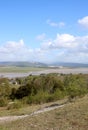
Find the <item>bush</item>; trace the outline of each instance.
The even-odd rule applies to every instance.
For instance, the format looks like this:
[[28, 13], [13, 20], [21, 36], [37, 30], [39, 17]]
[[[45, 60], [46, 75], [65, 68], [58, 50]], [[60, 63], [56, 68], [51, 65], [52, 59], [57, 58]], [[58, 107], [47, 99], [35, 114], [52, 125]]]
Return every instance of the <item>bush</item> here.
[[28, 98], [28, 102], [29, 104], [33, 103], [38, 104], [42, 104], [43, 103], [52, 101], [52, 95], [47, 92], [39, 91], [36, 95], [32, 96], [34, 95], [30, 95]]
[[59, 90], [61, 89], [56, 89], [56, 90], [53, 95], [54, 100], [58, 100], [64, 98], [66, 96], [66, 92], [64, 91]]
[[88, 93], [88, 75], [79, 75], [81, 74], [75, 75], [70, 74], [66, 75], [59, 75], [59, 76], [56, 74], [46, 74], [48, 75], [33, 76], [29, 76], [23, 79], [19, 88], [15, 89], [13, 87], [10, 97], [12, 99], [19, 99], [23, 101], [21, 102], [28, 103], [42, 103], [49, 102], [64, 98], [66, 96], [73, 98], [77, 96], [81, 96], [87, 93]]
[[16, 88], [12, 88], [10, 96], [10, 97], [13, 101], [16, 97]]
[[1, 97], [0, 100], [0, 107], [3, 107], [7, 105], [8, 103], [7, 98]]
[[0, 96], [3, 97], [9, 97], [9, 96], [11, 93], [11, 89], [8, 79], [4, 78], [0, 78]]
[[13, 103], [8, 104], [7, 109], [9, 110], [14, 109], [18, 109], [22, 107], [22, 103], [21, 102], [16, 100], [17, 101], [11, 102]]

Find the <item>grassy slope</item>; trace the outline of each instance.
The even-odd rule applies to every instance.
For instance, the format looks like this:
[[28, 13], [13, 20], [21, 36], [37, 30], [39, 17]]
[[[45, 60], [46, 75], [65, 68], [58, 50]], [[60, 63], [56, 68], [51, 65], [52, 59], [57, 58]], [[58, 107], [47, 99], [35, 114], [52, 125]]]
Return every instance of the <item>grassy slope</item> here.
[[45, 108], [46, 106], [50, 106], [52, 104], [64, 104], [67, 100], [68, 102], [68, 98], [67, 98], [53, 102], [43, 104], [39, 104], [35, 105], [37, 104], [28, 105], [24, 104], [25, 105], [20, 108], [16, 109], [12, 109], [8, 110], [8, 108], [7, 110], [8, 106], [4, 107], [0, 107], [0, 117], [9, 116], [14, 116], [14, 115], [18, 116], [27, 114], [28, 115], [38, 110]]
[[88, 128], [88, 95], [82, 98], [76, 100], [78, 101], [73, 102], [68, 104], [62, 108], [57, 109], [49, 112], [43, 113], [33, 117], [28, 117], [24, 119], [18, 120], [13, 122], [0, 125], [0, 130], [20, 130], [18, 129], [25, 130], [87, 130]]

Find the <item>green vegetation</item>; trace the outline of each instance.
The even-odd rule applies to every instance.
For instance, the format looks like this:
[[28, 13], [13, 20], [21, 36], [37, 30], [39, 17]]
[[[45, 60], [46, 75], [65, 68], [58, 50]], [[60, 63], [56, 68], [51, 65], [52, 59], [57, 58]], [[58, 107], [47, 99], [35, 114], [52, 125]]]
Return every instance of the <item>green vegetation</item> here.
[[26, 118], [11, 122], [2, 123], [1, 121], [0, 125], [0, 129], [3, 130], [16, 130], [20, 129], [25, 130], [42, 130], [49, 129], [49, 130], [53, 129], [58, 130], [56, 129], [66, 130], [70, 129], [75, 130], [73, 129], [78, 130], [78, 129], [83, 130], [88, 129], [88, 75], [86, 74], [58, 74], [55, 73], [51, 74], [44, 74], [37, 76], [29, 75], [31, 76], [20, 78], [10, 79], [4, 78], [0, 78], [0, 116], [17, 115], [22, 115], [29, 114], [35, 111], [40, 109], [45, 106], [49, 106], [52, 102], [62, 104], [68, 101], [68, 103], [62, 108], [60, 108], [51, 112], [47, 112], [44, 114], [40, 114], [34, 117], [26, 117]]
[[11, 87], [9, 85], [9, 80], [5, 78], [1, 78], [0, 81], [0, 107], [6, 106], [8, 102], [10, 94], [11, 94]]
[[75, 75], [70, 74], [66, 75], [62, 74], [58, 75], [59, 74], [49, 74], [45, 75], [33, 76], [31, 74], [30, 76], [23, 78], [19, 78], [8, 80], [10, 79], [2, 78], [0, 80], [0, 106], [8, 106], [9, 101], [10, 102], [15, 102], [11, 104], [10, 103], [8, 109], [18, 108], [22, 106], [22, 104], [42, 104], [48, 102], [50, 102], [65, 98], [67, 96], [70, 101], [72, 100], [76, 97], [80, 97], [83, 96], [88, 93], [88, 75], [79, 74]]
[[17, 99], [21, 100], [25, 98], [27, 103], [29, 104], [34, 103], [43, 103], [53, 101], [64, 98], [64, 97], [68, 96], [70, 100], [78, 96], [82, 96], [88, 93], [88, 76], [86, 75], [80, 75], [82, 74], [76, 75], [71, 75], [73, 74], [66, 75], [50, 74], [46, 74], [48, 75], [33, 76], [29, 76], [23, 79], [20, 79], [21, 84], [19, 88], [17, 90], [15, 89], [10, 96], [13, 99]]

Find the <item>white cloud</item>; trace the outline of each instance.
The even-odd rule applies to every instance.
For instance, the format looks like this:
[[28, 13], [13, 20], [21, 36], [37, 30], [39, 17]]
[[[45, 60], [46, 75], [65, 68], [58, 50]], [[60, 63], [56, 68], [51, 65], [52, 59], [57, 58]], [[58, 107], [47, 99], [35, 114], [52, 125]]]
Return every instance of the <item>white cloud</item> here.
[[78, 23], [85, 28], [87, 28], [88, 30], [88, 16], [84, 17], [83, 18], [78, 20]]
[[11, 51], [15, 52], [14, 51], [21, 49], [19, 48], [24, 48], [25, 44], [24, 46], [24, 41], [22, 39], [18, 42], [12, 41], [7, 41], [3, 47], [4, 47], [4, 50], [6, 48], [9, 52]]
[[53, 43], [55, 43], [53, 45], [58, 48], [58, 47], [61, 48], [71, 48], [76, 44], [72, 45], [72, 44], [75, 40], [75, 37], [73, 35], [65, 34], [60, 34], [62, 35], [58, 34], [57, 35], [57, 36]]
[[43, 48], [52, 49], [64, 49], [70, 52], [73, 51], [77, 51], [78, 53], [81, 52], [88, 53], [88, 36], [78, 37], [80, 36], [75, 36], [68, 34], [57, 34], [56, 38], [55, 39], [51, 41], [47, 41], [46, 43], [43, 43], [43, 46], [46, 46]]
[[38, 61], [42, 61], [47, 58], [44, 57], [46, 57], [46, 53], [44, 53], [48, 51], [44, 50], [40, 49], [42, 48], [37, 48], [33, 49], [26, 45], [23, 40], [19, 40], [18, 42], [12, 41], [8, 41], [3, 45], [0, 46], [0, 61], [33, 61], [33, 60]]
[[41, 41], [45, 39], [46, 35], [45, 33], [39, 35], [35, 38], [40, 41]]
[[61, 27], [65, 26], [65, 23], [63, 22], [59, 22], [59, 23], [51, 21], [49, 18], [46, 22], [48, 22], [46, 23], [53, 27]]
[[[84, 36], [80, 37], [81, 36], [76, 36], [68, 34], [57, 34], [56, 38], [50, 41], [46, 40], [48, 41], [45, 43], [44, 42], [42, 48], [46, 49], [51, 51], [56, 50], [56, 57], [58, 57], [57, 60], [59, 59], [60, 61], [60, 59], [64, 61], [75, 62], [75, 61], [77, 62], [81, 62], [83, 61], [88, 62], [87, 58], [88, 60], [88, 36]], [[52, 54], [52, 59], [55, 59], [55, 56], [54, 58]]]
[[39, 62], [60, 61], [77, 62], [87, 62], [88, 64], [88, 35], [86, 36], [76, 36], [68, 34], [57, 34], [55, 38], [53, 39], [44, 39], [39, 48], [34, 48], [34, 49], [29, 47], [29, 46], [25, 44], [23, 40], [21, 40], [17, 42], [13, 41], [9, 41], [4, 44], [5, 45], [0, 45], [0, 61], [41, 61]]

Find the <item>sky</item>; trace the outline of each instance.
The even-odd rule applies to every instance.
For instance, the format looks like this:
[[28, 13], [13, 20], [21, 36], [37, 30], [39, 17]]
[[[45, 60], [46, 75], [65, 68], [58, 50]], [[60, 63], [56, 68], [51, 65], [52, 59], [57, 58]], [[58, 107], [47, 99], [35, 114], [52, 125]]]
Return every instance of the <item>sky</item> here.
[[47, 63], [56, 62], [73, 62], [84, 63], [88, 63], [88, 1], [86, 0], [0, 0], [0, 61], [30, 61], [34, 62], [34, 61]]

